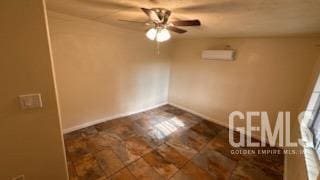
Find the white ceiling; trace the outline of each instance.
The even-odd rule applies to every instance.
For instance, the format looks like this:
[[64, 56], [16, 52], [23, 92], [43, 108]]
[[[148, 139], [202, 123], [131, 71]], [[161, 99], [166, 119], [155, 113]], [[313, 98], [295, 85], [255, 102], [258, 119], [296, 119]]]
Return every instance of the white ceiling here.
[[150, 8], [159, 7], [168, 9], [172, 11], [171, 19], [199, 19], [202, 23], [202, 27], [190, 27], [186, 28], [189, 32], [181, 37], [191, 36], [204, 37], [261, 37], [284, 36], [318, 36], [320, 33], [320, 0], [46, 0], [48, 9], [54, 11], [93, 20], [111, 25], [140, 31], [147, 28], [139, 24], [118, 21], [118, 19], [136, 20], [143, 21], [147, 20], [147, 16], [140, 10], [141, 7]]

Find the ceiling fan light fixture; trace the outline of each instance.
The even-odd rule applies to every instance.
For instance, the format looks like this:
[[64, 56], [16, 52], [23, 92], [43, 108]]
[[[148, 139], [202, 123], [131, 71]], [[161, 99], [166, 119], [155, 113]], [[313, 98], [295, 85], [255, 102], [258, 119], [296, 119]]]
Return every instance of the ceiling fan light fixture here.
[[151, 40], [156, 40], [158, 42], [163, 42], [168, 40], [172, 37], [171, 36], [170, 32], [166, 29], [165, 28], [159, 29], [156, 28], [152, 28], [148, 30], [146, 34], [147, 38]]
[[152, 28], [148, 30], [146, 34], [147, 38], [151, 40], [156, 40], [157, 34], [157, 32], [158, 30], [154, 28]]
[[171, 38], [171, 34], [170, 33], [167, 29], [164, 28], [159, 30], [158, 31], [156, 39], [158, 42], [163, 42], [169, 40]]

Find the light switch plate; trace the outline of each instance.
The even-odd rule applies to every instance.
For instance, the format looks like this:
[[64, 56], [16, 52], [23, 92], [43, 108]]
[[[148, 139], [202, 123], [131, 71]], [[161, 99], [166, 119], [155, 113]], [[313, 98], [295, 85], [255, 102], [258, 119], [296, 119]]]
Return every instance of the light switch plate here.
[[41, 98], [41, 94], [27, 94], [25, 95], [21, 95], [19, 96], [20, 104], [21, 108], [24, 109], [29, 109], [42, 108], [43, 106]]

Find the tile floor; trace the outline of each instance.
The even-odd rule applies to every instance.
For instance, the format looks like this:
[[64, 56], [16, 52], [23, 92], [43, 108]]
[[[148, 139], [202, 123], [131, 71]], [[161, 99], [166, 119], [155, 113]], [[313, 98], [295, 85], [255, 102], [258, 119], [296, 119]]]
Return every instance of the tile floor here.
[[88, 180], [117, 179], [162, 179], [185, 180], [198, 179], [196, 180], [215, 179], [283, 179], [283, 171], [284, 155], [235, 155], [231, 154], [231, 150], [238, 150], [229, 145], [228, 136], [228, 129], [220, 126], [189, 113], [169, 105], [166, 105], [152, 110], [122, 118], [116, 119], [70, 133], [65, 135], [65, 142], [69, 173], [70, 179]]

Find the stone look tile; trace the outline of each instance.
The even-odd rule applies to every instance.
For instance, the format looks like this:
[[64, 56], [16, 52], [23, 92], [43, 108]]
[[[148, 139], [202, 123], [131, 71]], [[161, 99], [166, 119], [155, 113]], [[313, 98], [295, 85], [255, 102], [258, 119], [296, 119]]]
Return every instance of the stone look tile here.
[[177, 108], [171, 108], [164, 111], [172, 114], [176, 116], [180, 116], [184, 114], [186, 112]]
[[106, 142], [108, 147], [113, 147], [118, 145], [121, 144], [122, 140], [120, 137], [115, 134], [107, 132], [108, 131], [102, 131], [98, 133], [100, 134], [99, 135], [105, 139], [105, 143]]
[[140, 158], [142, 158], [141, 157], [138, 152], [138, 150], [131, 149], [125, 142], [121, 142], [120, 144], [117, 144], [112, 147], [113, 150], [122, 162], [126, 165], [127, 165], [136, 160]]
[[98, 130], [93, 126], [91, 126], [80, 130], [81, 133], [86, 137], [93, 136], [98, 134]]
[[182, 115], [180, 115], [176, 117], [185, 123], [187, 127], [191, 127], [201, 122], [202, 121], [204, 120], [198, 116], [194, 115], [190, 113], [185, 113]]
[[70, 154], [66, 148], [65, 152], [66, 150], [65, 155], [66, 153], [66, 159], [68, 163], [70, 163], [68, 162], [72, 163], [72, 160]]
[[122, 121], [120, 122], [116, 125], [109, 129], [108, 130], [109, 133], [112, 133], [116, 135], [122, 139], [124, 140], [133, 136], [135, 136], [135, 133], [131, 122], [130, 124], [130, 121], [126, 122], [122, 122]]
[[190, 147], [198, 151], [199, 151], [204, 148], [204, 147], [209, 141], [205, 137], [198, 133], [194, 131], [189, 129], [189, 130], [184, 131], [180, 137], [183, 142]]
[[171, 109], [175, 109], [177, 108], [169, 104], [165, 104], [167, 105], [164, 105], [158, 108], [159, 110], [164, 111]]
[[174, 166], [174, 164], [162, 157], [161, 154], [156, 151], [152, 151], [144, 156], [143, 157], [144, 160], [159, 173], [159, 174], [167, 179], [171, 177], [178, 169]]
[[181, 133], [173, 135], [175, 136], [170, 137], [166, 144], [178, 150], [181, 154], [190, 159], [191, 158], [196, 154], [203, 148], [204, 148], [207, 142], [206, 138], [199, 134], [191, 130], [186, 130]]
[[142, 136], [146, 134], [148, 132], [140, 126], [135, 123], [134, 122], [131, 126], [131, 130], [134, 134], [134, 136]]
[[69, 142], [75, 139], [82, 138], [83, 136], [80, 131], [75, 131], [65, 134], [64, 135], [64, 140], [65, 142]]
[[132, 174], [127, 168], [124, 168], [118, 172], [114, 175], [109, 178], [111, 180], [136, 180], [136, 179]]
[[[257, 153], [255, 156], [251, 156], [250, 160], [251, 160], [252, 163], [264, 169], [274, 171], [279, 171], [282, 175], [284, 171], [280, 171], [284, 169], [284, 155], [282, 150], [272, 147], [261, 147], [259, 148], [249, 148], [247, 149], [252, 149], [256, 151]], [[259, 154], [258, 155], [258, 150], [276, 150], [281, 152], [281, 154]]]
[[152, 130], [154, 125], [158, 123], [159, 123], [156, 118], [154, 118], [148, 117], [150, 118], [144, 117], [146, 118], [142, 118], [135, 121], [135, 123], [146, 131]]
[[119, 137], [113, 134], [104, 133], [102, 136], [106, 138], [107, 142], [110, 142], [110, 146], [116, 154], [121, 160], [124, 164], [128, 164], [138, 159], [145, 154], [151, 151], [152, 151], [152, 147], [150, 147], [143, 137], [138, 136], [134, 136], [124, 141], [120, 140]]
[[[207, 150], [214, 150], [235, 161], [243, 160], [248, 158], [253, 157], [250, 155], [236, 154], [232, 154], [232, 151], [240, 150], [242, 148], [236, 148], [231, 146], [229, 142], [229, 134], [228, 130], [222, 130], [218, 135], [209, 142], [205, 148]], [[239, 137], [235, 137], [236, 140], [234, 141], [238, 142], [237, 139]]]
[[169, 146], [165, 144], [162, 145], [156, 149], [161, 155], [161, 156], [169, 162], [173, 164], [178, 168], [181, 168], [188, 160], [187, 158], [182, 155], [175, 149], [170, 146]]
[[145, 141], [153, 148], [155, 148], [161, 145], [165, 142], [166, 137], [159, 131], [156, 129], [154, 129], [142, 135]]
[[142, 156], [147, 153], [151, 151], [152, 151], [152, 149], [144, 139], [143, 137], [139, 136], [134, 136], [136, 137], [132, 137], [126, 140], [125, 142], [131, 151], [140, 156]]
[[194, 131], [202, 135], [208, 139], [209, 140], [210, 140], [216, 136], [220, 131], [224, 129], [224, 128], [211, 122], [207, 121], [201, 121], [201, 122], [190, 128]]
[[76, 172], [72, 163], [70, 162], [67, 163], [68, 167], [68, 170], [69, 180], [77, 180], [78, 179], [77, 176]]
[[155, 136], [157, 136], [165, 141], [169, 139], [169, 138], [175, 134], [177, 134], [182, 131], [182, 128], [177, 127], [172, 123], [168, 121], [164, 121], [160, 123], [159, 123], [154, 126], [153, 127], [153, 131], [151, 131], [157, 135]]
[[259, 167], [244, 161], [239, 161], [237, 166], [233, 172], [232, 177], [231, 179], [235, 180], [246, 179], [253, 180], [257, 179], [262, 180], [281, 180], [283, 179], [282, 175], [271, 173], [273, 172], [266, 172], [259, 168]]
[[[209, 142], [205, 149], [209, 149], [218, 151], [219, 152], [225, 156], [235, 161], [244, 160], [250, 160], [251, 162], [252, 163], [260, 165], [265, 166], [268, 168], [275, 170], [275, 171], [283, 169], [284, 158], [283, 154], [270, 155], [254, 154], [233, 154], [230, 152], [235, 151], [244, 151], [244, 150], [248, 151], [252, 150], [258, 153], [258, 150], [273, 149], [278, 149], [276, 148], [264, 147], [254, 148], [242, 147], [236, 148], [238, 147], [232, 147], [229, 142], [229, 131], [227, 130], [222, 130], [218, 135]], [[235, 133], [235, 141], [238, 142], [240, 137], [239, 138], [239, 133]], [[252, 139], [252, 141], [258, 141], [253, 139]]]
[[172, 114], [164, 111], [160, 110], [157, 115], [156, 117], [157, 117], [159, 121], [164, 120], [170, 119], [176, 116]]
[[154, 169], [141, 158], [137, 161], [136, 161], [128, 166], [128, 168], [137, 179], [142, 180], [158, 180], [165, 179], [157, 173]]
[[99, 166], [96, 160], [91, 154], [87, 154], [87, 155], [75, 161], [74, 166], [78, 176], [80, 177], [78, 178], [82, 180], [93, 179], [97, 180], [96, 179], [100, 180], [105, 179], [105, 178], [104, 174], [102, 170]]
[[142, 111], [141, 113], [137, 113], [126, 117], [128, 119], [132, 121], [136, 121], [137, 120], [145, 117], [145, 115]]
[[80, 135], [78, 137], [70, 138], [69, 139], [65, 141], [65, 144], [68, 156], [72, 161], [76, 160], [89, 153], [89, 150], [86, 143], [85, 139]]
[[143, 112], [147, 117], [153, 117], [157, 115], [162, 112], [162, 110], [158, 108], [154, 108], [156, 109], [153, 109]]
[[94, 126], [98, 131], [102, 131], [110, 129], [117, 125], [117, 124], [116, 120], [108, 120], [110, 121], [106, 121], [102, 123], [100, 123]]
[[98, 163], [104, 172], [107, 177], [108, 177], [118, 171], [122, 168], [124, 167], [124, 163], [123, 165], [119, 158], [115, 155], [111, 149], [105, 149], [95, 154], [95, 156], [97, 160]]
[[215, 179], [208, 174], [208, 173], [192, 163], [193, 162], [189, 162], [171, 178], [174, 180], [210, 180]]
[[175, 149], [181, 154], [187, 158], [190, 159], [199, 152], [197, 152], [197, 151], [190, 147], [185, 144], [186, 143], [182, 141], [179, 137], [175, 136], [171, 138], [166, 142], [166, 146], [167, 145]]
[[[283, 173], [284, 155], [254, 155], [232, 154], [231, 150], [257, 150], [260, 148], [248, 148], [244, 147], [236, 148], [231, 146], [229, 142], [229, 131], [225, 128], [205, 120], [200, 117], [184, 111], [170, 105], [166, 105], [161, 107], [133, 115], [108, 121], [64, 135], [70, 179], [88, 180], [95, 179], [169, 179], [222, 179], [283, 179]], [[235, 140], [237, 143], [240, 137], [239, 133], [235, 133]]]
[[200, 167], [204, 170], [206, 170], [210, 175], [216, 179], [229, 179], [231, 175], [232, 170], [236, 167], [236, 162], [228, 158], [216, 151], [212, 150], [210, 151], [203, 151], [199, 154], [194, 157], [192, 161], [194, 162], [194, 164]]
[[109, 147], [109, 145], [107, 141], [103, 137], [98, 134], [97, 135], [93, 135], [85, 138], [86, 139], [87, 147], [90, 152], [95, 153]]
[[185, 122], [176, 117], [173, 117], [166, 120], [166, 121], [174, 126], [179, 129], [180, 128], [185, 128], [187, 125]]

